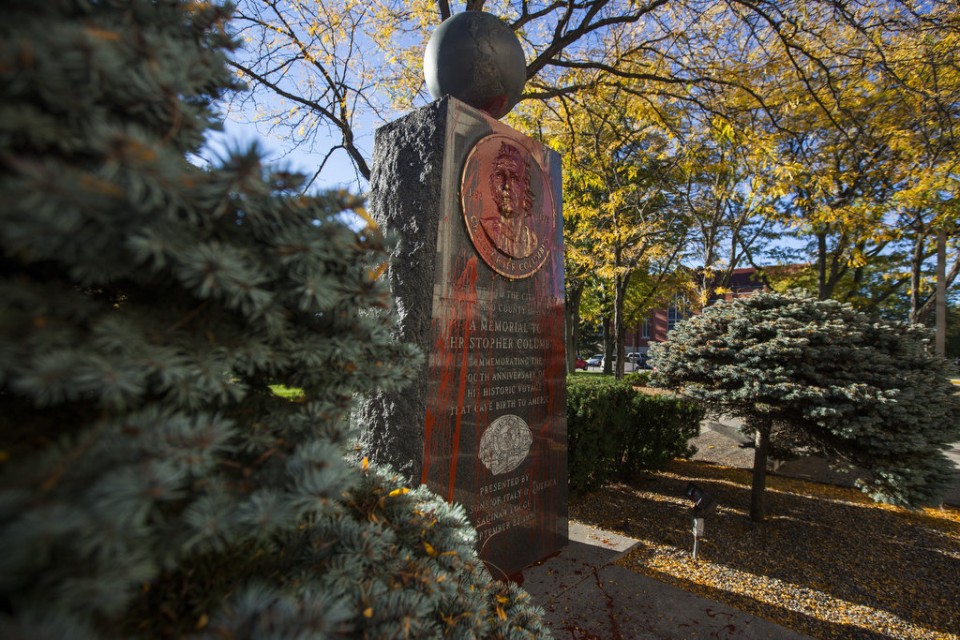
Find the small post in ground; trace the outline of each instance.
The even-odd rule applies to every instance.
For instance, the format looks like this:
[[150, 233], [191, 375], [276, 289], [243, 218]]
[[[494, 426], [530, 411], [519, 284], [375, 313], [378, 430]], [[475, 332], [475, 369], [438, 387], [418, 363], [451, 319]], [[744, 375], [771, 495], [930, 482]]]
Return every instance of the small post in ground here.
[[704, 526], [704, 518], [695, 516], [693, 519], [693, 534], [694, 538], [693, 547], [693, 560], [697, 561], [698, 542], [698, 538], [703, 535], [705, 527]]
[[716, 505], [715, 498], [697, 485], [691, 482], [686, 489], [686, 495], [694, 503], [691, 510], [693, 518], [693, 534], [694, 538], [693, 551], [693, 558], [696, 562], [698, 547], [698, 539], [703, 535], [705, 527], [704, 517], [715, 509]]

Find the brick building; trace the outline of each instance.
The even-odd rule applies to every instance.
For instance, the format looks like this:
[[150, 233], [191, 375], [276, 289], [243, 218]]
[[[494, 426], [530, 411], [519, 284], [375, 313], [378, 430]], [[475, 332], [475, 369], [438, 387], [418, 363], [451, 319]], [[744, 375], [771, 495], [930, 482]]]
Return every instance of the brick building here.
[[[652, 310], [643, 324], [627, 330], [625, 341], [625, 353], [645, 353], [651, 343], [666, 341], [668, 332], [679, 322], [690, 317], [695, 313], [692, 306], [683, 296], [677, 295], [669, 308]], [[712, 296], [708, 304], [721, 300], [733, 299], [767, 289], [758, 276], [756, 269], [749, 267], [734, 270], [724, 293]]]

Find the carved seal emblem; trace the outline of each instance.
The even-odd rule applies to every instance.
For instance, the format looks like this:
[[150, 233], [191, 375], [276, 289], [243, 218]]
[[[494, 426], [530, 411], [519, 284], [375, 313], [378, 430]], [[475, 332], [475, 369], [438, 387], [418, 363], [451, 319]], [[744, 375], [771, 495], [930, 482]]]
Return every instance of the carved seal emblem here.
[[528, 456], [533, 440], [531, 432], [526, 422], [519, 416], [509, 414], [498, 417], [485, 430], [480, 442], [479, 457], [484, 466], [494, 475], [510, 472], [518, 467]]
[[550, 254], [555, 212], [552, 191], [540, 165], [521, 141], [502, 134], [492, 134], [481, 139], [469, 153], [464, 169], [461, 190], [464, 218], [469, 235], [479, 255], [495, 271], [511, 279], [521, 279], [531, 276], [541, 268]]

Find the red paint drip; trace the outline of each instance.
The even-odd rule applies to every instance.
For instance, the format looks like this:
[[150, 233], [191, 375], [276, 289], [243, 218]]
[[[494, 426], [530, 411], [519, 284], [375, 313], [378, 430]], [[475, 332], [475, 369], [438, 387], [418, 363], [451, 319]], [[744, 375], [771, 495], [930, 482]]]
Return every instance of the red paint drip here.
[[[428, 402], [425, 419], [424, 461], [421, 476], [421, 484], [429, 484], [432, 460], [445, 453], [444, 443], [452, 436], [450, 446], [453, 455], [450, 465], [448, 499], [453, 502], [462, 418], [468, 370], [470, 323], [476, 302], [477, 258], [473, 256], [466, 260], [462, 270], [448, 291], [449, 298], [445, 299], [443, 318], [434, 319], [433, 334], [435, 338], [432, 352], [437, 361], [431, 368], [431, 375], [437, 375], [438, 382], [436, 396]], [[438, 425], [446, 423], [444, 416], [455, 402], [457, 410], [453, 434], [437, 429]], [[459, 376], [454, 375], [458, 358], [449, 345], [462, 344]]]
[[[449, 373], [452, 369], [452, 363], [446, 362], [450, 358], [443, 344], [449, 336], [449, 332], [445, 333], [434, 328], [433, 333], [437, 337], [432, 347], [432, 354], [443, 354], [443, 361], [438, 366], [440, 373], [438, 384], [438, 402], [434, 404], [429, 404], [426, 411], [425, 422], [425, 431], [423, 464], [421, 478], [421, 484], [428, 484], [431, 463], [436, 454], [437, 443], [434, 429], [437, 419], [436, 410], [441, 412], [448, 402], [452, 383]], [[433, 323], [435, 327], [440, 323], [435, 319]]]
[[477, 300], [476, 286], [478, 261], [476, 255], [468, 259], [466, 268], [457, 281], [455, 292], [456, 307], [460, 312], [458, 319], [462, 328], [464, 347], [461, 351], [460, 377], [457, 398], [457, 412], [453, 437], [453, 454], [450, 465], [448, 501], [453, 503], [456, 480], [456, 470], [459, 457], [460, 440], [465, 393], [468, 373], [469, 355], [470, 320], [474, 306]]

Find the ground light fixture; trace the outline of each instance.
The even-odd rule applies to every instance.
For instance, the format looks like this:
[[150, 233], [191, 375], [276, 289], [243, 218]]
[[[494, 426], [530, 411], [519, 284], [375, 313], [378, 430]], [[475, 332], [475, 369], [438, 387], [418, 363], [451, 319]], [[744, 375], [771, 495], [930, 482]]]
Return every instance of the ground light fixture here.
[[693, 559], [697, 560], [698, 542], [699, 538], [703, 536], [705, 529], [704, 518], [715, 510], [716, 506], [716, 501], [713, 495], [707, 492], [699, 486], [692, 482], [689, 482], [686, 488], [685, 494], [693, 503], [691, 508], [693, 541]]

